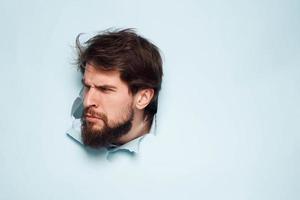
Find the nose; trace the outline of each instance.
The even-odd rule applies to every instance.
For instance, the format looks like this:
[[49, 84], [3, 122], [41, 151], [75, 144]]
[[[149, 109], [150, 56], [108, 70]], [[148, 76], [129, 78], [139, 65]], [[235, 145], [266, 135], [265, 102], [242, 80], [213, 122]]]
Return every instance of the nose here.
[[95, 88], [91, 87], [90, 88], [86, 88], [84, 91], [84, 97], [83, 104], [85, 108], [90, 107], [97, 107], [96, 94]]

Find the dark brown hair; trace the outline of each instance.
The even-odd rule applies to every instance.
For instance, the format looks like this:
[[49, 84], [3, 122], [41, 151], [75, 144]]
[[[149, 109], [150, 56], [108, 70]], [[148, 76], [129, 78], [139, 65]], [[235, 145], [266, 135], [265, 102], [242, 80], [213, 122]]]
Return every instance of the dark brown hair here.
[[90, 62], [94, 64], [98, 67], [104, 70], [118, 70], [120, 73], [120, 78], [128, 84], [130, 92], [135, 95], [140, 89], [150, 88], [154, 89], [154, 96], [151, 102], [144, 110], [144, 117], [148, 120], [152, 121], [153, 117], [157, 113], [158, 100], [158, 96], [161, 86], [163, 73], [162, 66], [162, 60], [158, 48], [148, 40], [140, 36], [132, 29], [128, 29], [116, 30], [108, 29], [91, 38], [82, 45], [79, 40], [80, 34], [76, 37], [76, 46], [78, 54], [77, 64], [81, 72], [84, 73], [86, 63]]

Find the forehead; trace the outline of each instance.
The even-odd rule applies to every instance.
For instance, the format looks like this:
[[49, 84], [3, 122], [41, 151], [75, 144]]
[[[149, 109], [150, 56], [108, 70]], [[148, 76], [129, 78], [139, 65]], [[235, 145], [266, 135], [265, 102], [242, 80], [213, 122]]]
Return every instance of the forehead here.
[[107, 71], [95, 66], [95, 65], [88, 63], [87, 62], [85, 69], [84, 76], [84, 80], [90, 83], [91, 84], [104, 84], [115, 85], [126, 84], [121, 80], [120, 76], [120, 72], [115, 70], [111, 71]]

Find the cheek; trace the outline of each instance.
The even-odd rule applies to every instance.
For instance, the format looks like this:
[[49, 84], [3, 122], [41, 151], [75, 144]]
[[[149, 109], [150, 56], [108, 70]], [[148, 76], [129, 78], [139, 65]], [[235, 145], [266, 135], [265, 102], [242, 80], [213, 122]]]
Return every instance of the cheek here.
[[108, 119], [110, 120], [117, 121], [121, 120], [121, 119], [128, 111], [132, 105], [133, 99], [131, 96], [127, 95], [118, 95], [114, 96], [107, 101], [106, 110]]

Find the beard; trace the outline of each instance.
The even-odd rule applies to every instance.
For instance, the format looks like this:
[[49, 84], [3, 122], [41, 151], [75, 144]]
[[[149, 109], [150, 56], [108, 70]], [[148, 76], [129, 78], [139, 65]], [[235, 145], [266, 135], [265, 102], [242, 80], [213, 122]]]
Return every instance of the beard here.
[[[112, 123], [112, 125], [109, 125], [107, 116], [105, 114], [94, 111], [93, 108], [89, 107], [85, 109], [81, 118], [81, 135], [84, 144], [90, 147], [95, 148], [107, 147], [115, 142], [122, 136], [127, 134], [131, 128], [134, 114], [132, 107], [128, 106], [129, 107], [125, 110], [125, 114], [121, 117], [122, 121]], [[88, 122], [85, 118], [86, 114], [90, 115], [99, 119], [98, 121], [103, 124], [102, 128], [94, 127], [100, 124], [92, 123]]]

